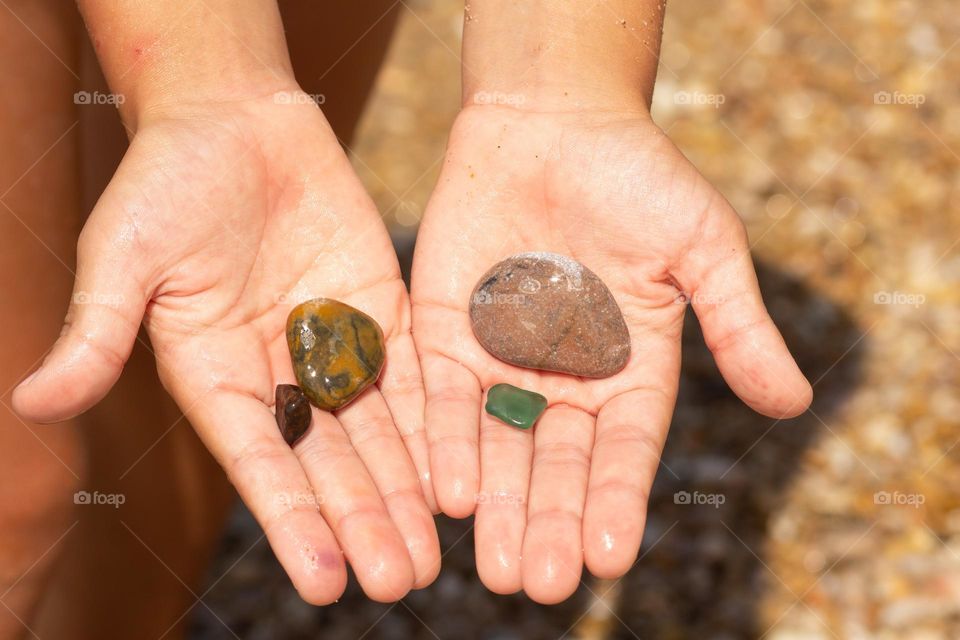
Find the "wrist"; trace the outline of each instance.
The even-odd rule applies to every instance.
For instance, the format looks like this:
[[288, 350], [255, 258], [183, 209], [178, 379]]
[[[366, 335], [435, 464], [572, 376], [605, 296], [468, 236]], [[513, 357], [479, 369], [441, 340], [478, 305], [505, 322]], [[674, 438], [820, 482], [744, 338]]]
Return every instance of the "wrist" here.
[[508, 109], [533, 114], [548, 114], [591, 113], [645, 117], [650, 117], [650, 104], [646, 93], [631, 87], [602, 86], [593, 84], [575, 85], [568, 81], [559, 80], [541, 82], [534, 86], [514, 87], [494, 82], [477, 85], [485, 87], [464, 95], [462, 110], [478, 111]]
[[293, 75], [274, 76], [252, 68], [245, 71], [238, 68], [235, 73], [223, 74], [219, 77], [197, 76], [189, 79], [179, 78], [175, 83], [143, 81], [138, 84], [119, 106], [123, 120], [131, 135], [145, 126], [158, 121], [204, 116], [211, 113], [222, 113], [225, 108], [255, 102], [272, 101], [277, 104], [294, 104], [305, 103], [311, 98], [301, 91]]
[[241, 4], [230, 0], [210, 0], [187, 7], [177, 0], [153, 0], [149, 3], [132, 0], [116, 0], [107, 4], [96, 0], [79, 0], [79, 4], [109, 85], [116, 96], [121, 116], [129, 130], [134, 131], [152, 114], [170, 112], [184, 106], [241, 100], [296, 88], [275, 0], [248, 0]]
[[658, 0], [608, 0], [598, 6], [591, 0], [571, 0], [562, 4], [546, 0], [532, 0], [522, 3], [505, 3], [499, 0], [472, 0], [465, 14], [463, 58], [464, 105], [496, 105], [534, 111], [648, 111], [657, 69], [664, 4]]

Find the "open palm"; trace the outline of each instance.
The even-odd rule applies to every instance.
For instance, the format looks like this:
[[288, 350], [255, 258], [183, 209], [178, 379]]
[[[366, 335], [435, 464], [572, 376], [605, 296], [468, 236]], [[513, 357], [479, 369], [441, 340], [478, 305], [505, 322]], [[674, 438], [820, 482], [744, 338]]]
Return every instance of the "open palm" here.
[[[436, 532], [407, 445], [429, 490], [419, 367], [410, 332], [409, 303], [389, 238], [378, 215], [317, 107], [293, 87], [288, 91], [222, 104], [193, 106], [143, 125], [84, 229], [79, 243], [77, 282], [65, 332], [39, 371], [16, 391], [14, 403], [19, 413], [37, 421], [55, 421], [79, 413], [100, 399], [117, 380], [143, 318], [164, 383], [263, 526], [276, 553], [304, 598], [315, 603], [333, 602], [343, 590], [346, 578], [344, 554], [367, 593], [377, 600], [398, 600], [412, 587], [430, 583], [440, 567]], [[362, 310], [380, 322], [386, 338], [386, 367], [380, 383], [335, 415], [314, 410], [314, 428], [291, 450], [281, 438], [271, 410], [276, 384], [295, 382], [284, 337], [285, 316], [297, 302], [320, 296], [338, 299]]]
[[[443, 172], [425, 215], [417, 247], [412, 288], [414, 332], [426, 388], [426, 424], [434, 489], [441, 510], [461, 518], [476, 511], [476, 551], [479, 576], [490, 589], [503, 594], [521, 589], [545, 604], [566, 598], [578, 587], [583, 563], [598, 577], [616, 577], [628, 571], [639, 550], [647, 501], [674, 406], [679, 376], [681, 327], [687, 301], [692, 302], [719, 368], [732, 389], [753, 408], [770, 416], [792, 416], [804, 410], [812, 397], [809, 385], [795, 365], [761, 301], [743, 227], [737, 215], [645, 114], [532, 113], [495, 105], [465, 108], [453, 129]], [[504, 257], [526, 251], [550, 251], [575, 257], [606, 282], [623, 312], [630, 330], [632, 354], [625, 369], [610, 378], [593, 380], [514, 367], [487, 354], [473, 336], [467, 311], [471, 292], [479, 277]], [[531, 433], [508, 428], [481, 411], [484, 392], [501, 381], [544, 394], [551, 404]]]

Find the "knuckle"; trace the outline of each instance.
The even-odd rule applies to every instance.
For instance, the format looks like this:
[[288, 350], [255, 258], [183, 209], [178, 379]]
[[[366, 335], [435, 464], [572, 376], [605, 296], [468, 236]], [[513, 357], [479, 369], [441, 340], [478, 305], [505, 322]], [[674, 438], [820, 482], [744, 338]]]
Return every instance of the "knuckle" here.
[[590, 460], [590, 454], [588, 450], [581, 446], [572, 443], [560, 442], [539, 444], [535, 447], [534, 466], [550, 466], [573, 467], [584, 470], [589, 468]]

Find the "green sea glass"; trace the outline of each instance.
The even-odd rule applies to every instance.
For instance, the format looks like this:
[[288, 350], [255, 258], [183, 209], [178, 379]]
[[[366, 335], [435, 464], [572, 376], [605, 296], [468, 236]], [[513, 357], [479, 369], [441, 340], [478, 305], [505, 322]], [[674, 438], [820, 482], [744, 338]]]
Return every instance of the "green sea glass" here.
[[499, 383], [490, 388], [485, 407], [486, 412], [508, 425], [522, 429], [530, 429], [548, 406], [548, 400], [542, 395], [504, 383]]

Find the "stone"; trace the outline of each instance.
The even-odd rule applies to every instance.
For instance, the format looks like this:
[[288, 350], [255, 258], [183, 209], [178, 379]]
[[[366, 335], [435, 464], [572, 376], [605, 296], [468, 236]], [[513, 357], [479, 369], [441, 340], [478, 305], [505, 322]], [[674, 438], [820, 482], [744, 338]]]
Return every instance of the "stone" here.
[[281, 384], [276, 386], [275, 407], [277, 425], [286, 443], [292, 447], [306, 432], [311, 425], [312, 415], [309, 400], [300, 387], [290, 384]]
[[552, 253], [524, 253], [510, 257], [495, 265], [480, 279], [471, 296], [469, 311], [473, 331], [481, 345], [492, 355], [508, 363], [527, 368], [561, 372], [583, 377], [598, 378], [611, 376], [623, 369], [630, 356], [630, 336], [622, 313], [608, 288], [594, 273], [572, 258]]
[[384, 364], [385, 350], [383, 333], [376, 321], [359, 310], [336, 300], [318, 298], [301, 303], [290, 312], [286, 326], [286, 337], [297, 381], [310, 401], [321, 410], [331, 411], [346, 405], [377, 380]]
[[530, 429], [548, 406], [548, 401], [543, 395], [504, 383], [499, 383], [491, 387], [488, 393], [485, 409], [487, 413], [509, 425], [522, 429]]

